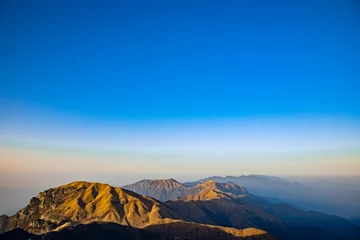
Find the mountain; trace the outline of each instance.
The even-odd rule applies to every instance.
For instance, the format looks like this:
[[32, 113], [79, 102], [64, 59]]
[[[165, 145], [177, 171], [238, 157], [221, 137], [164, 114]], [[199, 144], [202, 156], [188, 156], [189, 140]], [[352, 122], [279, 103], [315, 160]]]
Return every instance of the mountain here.
[[164, 179], [162, 180], [144, 180], [137, 182], [133, 184], [123, 186], [122, 188], [130, 190], [140, 194], [152, 197], [161, 201], [164, 201], [172, 199], [173, 200], [177, 199], [177, 198], [186, 194], [188, 190], [188, 188], [184, 186], [180, 183], [173, 179]]
[[152, 198], [140, 195], [131, 191], [125, 189], [113, 187], [107, 184], [84, 182], [74, 182], [69, 184], [47, 190], [32, 198], [27, 206], [11, 217], [3, 216], [0, 217], [0, 229], [3, 231], [9, 231], [18, 228], [20, 228], [32, 234], [41, 235], [50, 232], [57, 231], [61, 231], [75, 224], [86, 224], [99, 221], [106, 222], [111, 222], [123, 225], [137, 228], [141, 228], [153, 233], [164, 233], [171, 236], [184, 237], [191, 239], [218, 239], [218, 235], [230, 238], [239, 238], [246, 237], [250, 239], [271, 239], [272, 237], [264, 231], [255, 228], [241, 229], [192, 222], [187, 218], [179, 215], [167, 206]]
[[93, 222], [88, 224], [79, 224], [75, 226], [71, 226], [63, 228], [59, 231], [55, 231], [40, 235], [35, 235], [18, 228], [15, 229], [0, 235], [0, 240], [29, 240], [27, 239], [36, 240], [57, 240], [64, 239], [73, 240], [77, 239], [98, 240], [120, 239], [149, 240], [173, 240], [176, 238], [162, 234], [154, 233], [141, 229], [121, 225], [114, 223]]
[[[327, 215], [313, 211], [303, 211], [283, 203], [274, 203], [253, 194], [243, 187], [231, 182], [222, 183], [210, 180], [198, 184], [192, 187], [186, 187], [173, 179], [156, 181], [154, 184], [147, 182], [150, 186], [158, 186], [151, 190], [155, 195], [158, 190], [163, 194], [168, 189], [174, 193], [177, 187], [184, 189], [183, 194], [174, 201], [161, 202], [153, 198], [124, 189], [115, 187], [105, 184], [79, 181], [47, 190], [32, 198], [27, 206], [11, 217], [5, 216], [0, 216], [0, 231], [7, 232], [19, 228], [43, 238], [51, 233], [54, 237], [58, 233], [75, 234], [80, 234], [84, 228], [91, 232], [93, 228], [89, 223], [100, 222], [107, 222], [144, 230], [149, 234], [190, 239], [270, 239], [274, 236], [278, 239], [319, 239], [327, 240], [360, 239], [360, 227], [340, 217]], [[115, 227], [115, 231], [122, 230]], [[99, 227], [100, 231], [105, 225]]]
[[199, 184], [187, 190], [187, 195], [178, 198], [178, 200], [190, 201], [199, 200], [204, 201], [216, 199], [228, 199], [239, 198], [249, 195], [246, 189], [241, 186], [230, 183], [218, 183], [213, 180], [209, 180], [209, 181]]
[[[231, 182], [217, 182], [213, 180], [202, 181], [196, 185], [188, 185], [187, 189], [184, 191], [186, 195], [179, 197], [174, 201], [167, 201], [162, 204], [175, 212], [180, 219], [186, 219], [198, 223], [215, 225], [238, 228], [246, 228], [253, 227], [263, 229], [273, 235], [281, 239], [303, 239], [305, 233], [308, 239], [357, 239], [360, 235], [360, 228], [354, 224], [342, 218], [328, 215], [312, 211], [302, 211], [280, 201], [269, 201], [266, 197], [265, 199], [249, 193], [245, 188]], [[156, 194], [156, 189], [153, 189], [151, 193]], [[274, 181], [279, 181], [276, 177]], [[163, 196], [166, 194], [162, 192]], [[186, 186], [182, 185], [182, 188]]]
[[12, 229], [19, 227], [32, 233], [39, 234], [52, 230], [68, 222], [84, 222], [97, 221], [116, 222], [120, 224], [138, 227], [142, 227], [151, 222], [156, 222], [160, 219], [160, 215], [164, 217], [170, 217], [171, 213], [165, 208], [160, 206], [159, 202], [149, 197], [139, 195], [124, 189], [112, 187], [106, 184], [83, 182], [74, 182], [70, 184], [50, 189], [32, 198], [27, 206], [9, 219], [6, 229]]

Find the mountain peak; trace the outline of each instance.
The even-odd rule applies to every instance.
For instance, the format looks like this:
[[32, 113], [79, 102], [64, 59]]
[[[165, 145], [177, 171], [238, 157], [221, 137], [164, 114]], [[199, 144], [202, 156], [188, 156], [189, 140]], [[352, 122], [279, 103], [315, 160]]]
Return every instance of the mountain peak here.
[[247, 190], [241, 186], [231, 183], [232, 182], [222, 183], [217, 182], [214, 180], [207, 180], [207, 181], [199, 184], [192, 188], [188, 190], [188, 195], [179, 198], [179, 200], [189, 201], [196, 200], [202, 200], [225, 199], [232, 199], [239, 198], [243, 197], [248, 194]]
[[208, 180], [201, 184], [207, 185], [211, 185], [216, 184], [216, 181], [211, 179], [209, 180]]
[[55, 186], [55, 190], [57, 188], [61, 188], [74, 187], [78, 189], [80, 188], [87, 187], [91, 185], [101, 187], [110, 186], [107, 184], [95, 182], [81, 181], [75, 181], [64, 185], [63, 185], [56, 187]]
[[171, 198], [176, 199], [176, 198], [184, 195], [187, 190], [187, 188], [183, 185], [171, 177], [170, 179], [148, 180], [142, 180], [133, 184], [123, 186], [124, 189], [127, 189], [138, 193], [144, 195], [150, 196], [155, 198], [161, 201], [165, 201], [168, 200], [168, 196], [171, 196]]
[[[107, 222], [117, 222], [121, 224], [142, 227], [151, 221], [158, 219], [160, 210], [158, 201], [146, 196], [142, 196], [138, 194], [121, 188], [113, 187], [107, 184], [93, 182], [77, 181], [68, 184], [53, 188], [47, 190], [38, 194], [37, 197], [33, 197], [28, 205], [14, 216], [14, 220], [9, 221], [7, 228], [12, 229], [19, 227], [36, 234], [40, 234], [57, 228], [68, 222], [73, 222], [82, 221], [87, 222], [95, 220], [99, 220]], [[166, 218], [166, 209], [161, 212]], [[127, 217], [132, 215], [137, 216], [131, 218]]]

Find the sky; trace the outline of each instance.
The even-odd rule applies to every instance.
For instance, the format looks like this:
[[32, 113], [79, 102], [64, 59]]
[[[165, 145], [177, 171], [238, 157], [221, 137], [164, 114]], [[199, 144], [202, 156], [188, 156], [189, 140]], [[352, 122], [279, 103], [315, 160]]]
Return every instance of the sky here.
[[5, 1], [0, 2], [0, 185], [60, 184], [81, 179], [123, 184], [143, 178], [165, 178], [174, 177], [185, 181], [212, 175], [239, 175], [252, 173], [275, 175], [360, 175], [360, 5], [358, 1], [306, 1], [74, 1]]

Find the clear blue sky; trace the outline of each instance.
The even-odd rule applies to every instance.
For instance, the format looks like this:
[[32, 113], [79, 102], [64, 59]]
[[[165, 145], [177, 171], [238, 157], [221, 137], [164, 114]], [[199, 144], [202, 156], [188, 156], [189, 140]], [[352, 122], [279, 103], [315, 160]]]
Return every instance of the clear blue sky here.
[[[0, 2], [0, 139], [4, 151], [10, 151], [13, 147], [36, 146], [95, 149], [110, 151], [172, 153], [183, 153], [230, 154], [277, 153], [296, 154], [320, 151], [325, 155], [335, 151], [344, 153], [360, 148], [360, 2], [353, 0], [253, 1], [247, 0], [225, 1], [29, 1], [4, 0]], [[218, 160], [202, 160], [214, 170], [235, 174], [246, 165], [235, 166], [233, 160], [223, 160], [220, 166], [216, 165]], [[342, 169], [342, 174], [355, 169], [354, 161], [360, 156], [345, 159], [341, 157], [329, 169]], [[297, 160], [298, 164], [309, 161], [298, 168], [301, 173], [314, 168], [311, 160]], [[262, 159], [246, 170], [250, 173], [259, 165], [265, 165]], [[162, 173], [171, 171], [164, 162], [152, 161], [164, 167]], [[176, 158], [167, 162], [177, 171]], [[12, 161], [12, 154], [8, 154], [3, 165]], [[272, 173], [276, 173], [283, 162], [279, 161]], [[148, 161], [141, 158], [134, 168]], [[326, 162], [318, 167], [327, 171]], [[27, 154], [23, 156], [18, 162], [25, 161]]]
[[359, 88], [360, 68], [360, 4], [356, 1], [242, 1], [27, 1], [1, 1], [0, 58], [1, 97], [13, 100], [51, 107], [64, 111], [97, 118], [137, 120], [158, 119], [218, 118], [271, 115], [310, 114], [360, 116]]

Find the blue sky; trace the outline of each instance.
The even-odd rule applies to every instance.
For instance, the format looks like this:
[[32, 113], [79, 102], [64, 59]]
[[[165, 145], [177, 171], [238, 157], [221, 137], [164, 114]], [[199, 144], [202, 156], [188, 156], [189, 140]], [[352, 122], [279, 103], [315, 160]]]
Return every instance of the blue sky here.
[[282, 153], [352, 151], [360, 148], [360, 98], [360, 4], [356, 1], [242, 1], [23, 1], [1, 1], [0, 11], [0, 114], [1, 143], [5, 146], [11, 145], [92, 149], [140, 152], [156, 149], [156, 152], [226, 153], [247, 154], [257, 152], [264, 155], [270, 152]]

